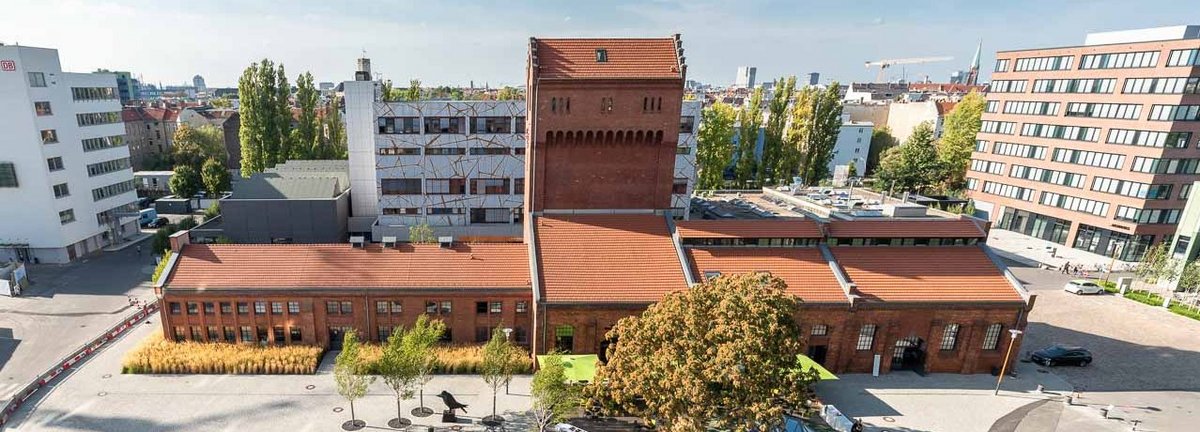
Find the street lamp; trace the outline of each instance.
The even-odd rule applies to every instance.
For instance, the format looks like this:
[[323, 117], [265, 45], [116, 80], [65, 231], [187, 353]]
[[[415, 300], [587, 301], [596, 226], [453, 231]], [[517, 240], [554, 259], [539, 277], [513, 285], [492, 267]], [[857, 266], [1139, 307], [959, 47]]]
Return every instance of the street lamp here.
[[[514, 329], [510, 327], [507, 327], [502, 329], [503, 333], [504, 333], [506, 338], [506, 342], [511, 342], [511, 335], [514, 330]], [[509, 382], [506, 382], [506, 395], [510, 395], [509, 388]]]
[[1115, 269], [1115, 262], [1120, 254], [1125, 244], [1123, 243], [1115, 243], [1113, 255], [1107, 272], [1106, 272], [1104, 281], [1108, 282], [1110, 276]]
[[1002, 380], [1006, 372], [1007, 366], [1009, 360], [1017, 337], [1024, 332], [1020, 330], [1014, 329], [1009, 329], [1010, 337], [1010, 342], [997, 382], [994, 395], [998, 395]]

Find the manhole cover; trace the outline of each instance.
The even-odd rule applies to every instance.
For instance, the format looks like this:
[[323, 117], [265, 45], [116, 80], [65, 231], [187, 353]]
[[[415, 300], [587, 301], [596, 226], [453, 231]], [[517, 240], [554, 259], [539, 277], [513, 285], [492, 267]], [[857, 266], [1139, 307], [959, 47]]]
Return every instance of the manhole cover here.
[[894, 418], [884, 416], [882, 419], [887, 422], [895, 422]]
[[103, 377], [101, 378], [106, 379], [110, 378], [113, 376], [110, 374], [105, 374], [101, 376]]
[[101, 397], [107, 396], [107, 394], [109, 393], [101, 391], [103, 392], [99, 392], [97, 395]]
[[310, 390], [311, 390], [315, 389], [315, 385], [310, 385], [312, 384], [305, 386], [305, 389]]
[[343, 408], [339, 407], [334, 407], [332, 411], [336, 413], [341, 413], [343, 410]]

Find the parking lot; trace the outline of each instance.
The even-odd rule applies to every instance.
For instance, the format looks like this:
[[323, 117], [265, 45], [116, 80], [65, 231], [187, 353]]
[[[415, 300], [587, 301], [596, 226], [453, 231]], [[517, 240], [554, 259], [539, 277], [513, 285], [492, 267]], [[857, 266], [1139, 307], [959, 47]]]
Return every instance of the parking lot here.
[[1057, 272], [1027, 267], [1012, 267], [1013, 271], [1037, 296], [1022, 347], [1022, 354], [1057, 343], [1082, 346], [1093, 352], [1094, 362], [1086, 367], [1062, 366], [1048, 369], [1083, 393], [1085, 403], [1097, 408], [1113, 404], [1123, 418], [1143, 420], [1139, 430], [1190, 430], [1200, 422], [1200, 374], [1195, 371], [1200, 362], [1200, 322], [1111, 294], [1080, 296], [1064, 292], [1061, 287], [1072, 278]]
[[[69, 353], [97, 336], [132, 312], [129, 297], [151, 300], [153, 296], [148, 279], [153, 270], [153, 260], [145, 250], [139, 255], [135, 246], [116, 252], [108, 252], [65, 265], [29, 265], [29, 276], [33, 284], [19, 297], [0, 297], [0, 401], [6, 401], [14, 393]], [[142, 242], [143, 250], [148, 249], [148, 242]]]

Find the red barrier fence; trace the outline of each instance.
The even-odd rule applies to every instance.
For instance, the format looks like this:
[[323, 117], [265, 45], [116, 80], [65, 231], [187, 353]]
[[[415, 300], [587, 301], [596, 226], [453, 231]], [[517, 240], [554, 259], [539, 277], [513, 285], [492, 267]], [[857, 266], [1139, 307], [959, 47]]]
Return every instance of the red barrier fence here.
[[127, 317], [120, 323], [110, 328], [104, 333], [67, 356], [46, 372], [38, 376], [35, 380], [13, 395], [0, 412], [0, 427], [6, 425], [14, 413], [29, 399], [50, 383], [57, 377], [88, 357], [110, 342], [117, 338], [157, 311], [159, 307], [157, 300], [140, 308], [133, 314]]

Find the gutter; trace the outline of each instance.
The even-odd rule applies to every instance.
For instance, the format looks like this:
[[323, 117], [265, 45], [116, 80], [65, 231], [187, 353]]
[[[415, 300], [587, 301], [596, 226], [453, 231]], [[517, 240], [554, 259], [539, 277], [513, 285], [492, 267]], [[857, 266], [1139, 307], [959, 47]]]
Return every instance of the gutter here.
[[681, 242], [681, 238], [678, 233], [672, 217], [668, 215], [664, 215], [668, 229], [671, 235], [672, 243], [675, 249], [684, 274], [685, 280], [689, 287], [698, 284], [695, 275], [692, 274], [690, 263]]

